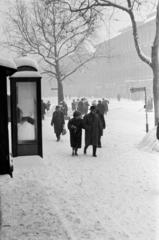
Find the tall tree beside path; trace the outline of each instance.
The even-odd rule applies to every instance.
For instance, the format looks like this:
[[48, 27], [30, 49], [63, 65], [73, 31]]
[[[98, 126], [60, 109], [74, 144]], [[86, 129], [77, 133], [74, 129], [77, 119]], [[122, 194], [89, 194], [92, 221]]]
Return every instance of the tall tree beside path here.
[[39, 56], [45, 64], [42, 74], [43, 72], [53, 79], [56, 79], [58, 88], [58, 103], [63, 100], [64, 96], [63, 91], [63, 81], [95, 57], [95, 53], [89, 51], [85, 53], [81, 51], [82, 46], [84, 46], [89, 43], [90, 44], [95, 35], [97, 25], [95, 25], [97, 14], [95, 10], [92, 14], [88, 13], [85, 14], [85, 18], [76, 12], [71, 12], [66, 6], [66, 4], [56, 0], [52, 1], [46, 0], [32, 0], [28, 1], [22, 0], [14, 0], [8, 9], [6, 21], [4, 28], [5, 39], [2, 45], [14, 51], [17, 55], [21, 55], [25, 53]]
[[[149, 66], [152, 70], [153, 74], [153, 86], [154, 106], [154, 110], [155, 126], [159, 121], [159, 64], [158, 60], [159, 42], [159, 0], [124, 0], [126, 1], [118, 0], [80, 0], [76, 1], [75, 8], [71, 5], [69, 0], [65, 1], [62, 1], [67, 4], [72, 12], [79, 12], [79, 14], [84, 16], [84, 15], [92, 12], [96, 10], [99, 12], [99, 10], [103, 10], [103, 9], [107, 10], [111, 8], [113, 10], [117, 9], [127, 13], [130, 18], [132, 25], [132, 31], [136, 50], [139, 57], [142, 61], [149, 65]], [[148, 7], [153, 4], [157, 6], [156, 9], [157, 9], [156, 14], [156, 30], [154, 40], [151, 49], [151, 57], [146, 56], [142, 51], [141, 48], [140, 41], [138, 35], [138, 26], [136, 18], [136, 14], [145, 9], [146, 5]]]

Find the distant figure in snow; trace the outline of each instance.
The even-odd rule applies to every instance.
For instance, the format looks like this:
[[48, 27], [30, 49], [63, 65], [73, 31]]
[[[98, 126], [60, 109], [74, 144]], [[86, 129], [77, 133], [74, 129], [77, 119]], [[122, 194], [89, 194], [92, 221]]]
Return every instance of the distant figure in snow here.
[[102, 133], [102, 128], [101, 123], [99, 117], [100, 116], [96, 114], [96, 108], [95, 106], [91, 106], [90, 109], [90, 113], [86, 114], [83, 119], [83, 127], [85, 130], [85, 141], [84, 154], [86, 154], [87, 149], [89, 145], [92, 145], [93, 147], [93, 157], [97, 157], [96, 152], [96, 151], [98, 144], [99, 135], [103, 134]]
[[83, 105], [83, 113], [84, 115], [88, 113], [89, 105], [88, 101], [86, 100], [88, 99], [85, 99]]
[[46, 109], [46, 105], [42, 99], [41, 101], [41, 109], [42, 119], [44, 120], [45, 111]]
[[76, 108], [76, 110], [78, 110], [78, 106], [79, 100], [78, 98], [75, 102]]
[[103, 98], [102, 101], [103, 106], [104, 104], [104, 114], [107, 115], [108, 110], [109, 112], [109, 106], [108, 108], [109, 101]]
[[121, 100], [121, 96], [118, 92], [117, 96], [117, 100], [120, 101]]
[[96, 108], [97, 109], [99, 109], [100, 113], [100, 114], [104, 115], [105, 109], [104, 105], [102, 104], [101, 100], [99, 100], [97, 105]]
[[60, 136], [63, 130], [65, 124], [64, 115], [62, 111], [60, 111], [60, 106], [56, 106], [55, 111], [53, 113], [51, 122], [51, 126], [55, 125], [54, 126], [54, 131], [56, 135], [57, 139], [58, 142], [60, 140]]
[[76, 109], [76, 103], [74, 98], [71, 104], [72, 110], [73, 111], [77, 110]]
[[63, 112], [64, 116], [67, 116], [68, 111], [68, 107], [65, 101], [63, 101], [65, 100], [61, 101], [61, 111]]
[[47, 101], [46, 106], [46, 110], [49, 111], [50, 109], [51, 104], [50, 101]]
[[81, 98], [81, 99], [78, 103], [78, 104], [77, 110], [82, 113], [80, 114], [83, 114], [83, 98]]
[[78, 148], [81, 148], [82, 136], [82, 124], [81, 113], [79, 111], [75, 111], [73, 114], [73, 118], [69, 120], [68, 124], [68, 128], [70, 132], [70, 144], [72, 148], [72, 156], [76, 155], [76, 156], [78, 155], [77, 150], [78, 152]]
[[151, 96], [149, 96], [147, 102], [147, 111], [152, 111], [153, 109], [153, 100]]

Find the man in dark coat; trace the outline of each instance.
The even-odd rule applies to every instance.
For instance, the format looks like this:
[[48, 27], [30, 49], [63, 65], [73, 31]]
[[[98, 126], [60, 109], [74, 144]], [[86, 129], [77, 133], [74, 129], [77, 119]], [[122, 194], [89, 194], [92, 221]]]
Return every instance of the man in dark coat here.
[[81, 112], [82, 115], [83, 113], [83, 97], [78, 103], [78, 105], [77, 110]]
[[105, 109], [104, 105], [102, 104], [101, 100], [99, 100], [97, 105], [96, 108], [97, 109], [101, 112], [100, 113], [104, 115]]
[[99, 109], [97, 109], [96, 112], [97, 115], [98, 113], [100, 121], [101, 122], [102, 130], [101, 134], [99, 134], [98, 139], [98, 148], [99, 148], [103, 147], [101, 145], [101, 136], [103, 136], [103, 131], [106, 127], [106, 123], [104, 117], [104, 115], [100, 113]]
[[102, 128], [101, 123], [99, 119], [99, 117], [96, 113], [96, 108], [95, 106], [91, 106], [90, 109], [90, 113], [85, 115], [83, 119], [83, 126], [85, 130], [85, 141], [84, 154], [86, 154], [86, 151], [89, 145], [92, 145], [93, 147], [93, 156], [97, 158], [96, 151], [98, 144], [98, 140], [99, 134], [100, 136], [102, 132]]
[[42, 99], [41, 102], [41, 107], [42, 119], [44, 120], [45, 111], [46, 109], [46, 105], [43, 101]]
[[64, 116], [63, 112], [60, 111], [60, 106], [56, 106], [56, 108], [54, 109], [56, 109], [53, 113], [51, 122], [51, 126], [55, 125], [54, 126], [54, 131], [56, 135], [57, 139], [58, 142], [60, 140], [60, 136], [61, 134], [65, 123]]
[[76, 155], [77, 157], [78, 153], [77, 155], [78, 148], [81, 148], [82, 136], [82, 124], [81, 113], [79, 111], [75, 111], [73, 114], [73, 118], [69, 120], [68, 124], [68, 128], [70, 131], [70, 144], [72, 148], [72, 156]]

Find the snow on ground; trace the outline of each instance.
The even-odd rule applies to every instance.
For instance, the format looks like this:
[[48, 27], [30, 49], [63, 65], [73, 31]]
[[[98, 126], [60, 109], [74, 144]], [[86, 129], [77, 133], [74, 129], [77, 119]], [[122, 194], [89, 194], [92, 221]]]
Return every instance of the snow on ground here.
[[[21, 157], [14, 158], [14, 176], [12, 180], [8, 175], [0, 176], [1, 208], [2, 213], [1, 236], [1, 240], [55, 240], [53, 239], [65, 240], [69, 239], [74, 240], [88, 239], [93, 240], [159, 240], [159, 154], [157, 151], [145, 151], [144, 147], [139, 148], [139, 144], [144, 139], [146, 126], [144, 110], [140, 110], [143, 106], [143, 102], [136, 102], [123, 100], [119, 102], [112, 99], [109, 105], [110, 110], [105, 118], [107, 126], [102, 139], [102, 148], [97, 150], [97, 158], [92, 158], [92, 149], [90, 145], [86, 157], [83, 153], [84, 141], [84, 131], [83, 136], [82, 150], [80, 148], [78, 157], [72, 157], [69, 139], [69, 132], [61, 138], [61, 142], [56, 142], [56, 138], [52, 127], [50, 126], [51, 118], [48, 113], [43, 122], [43, 150], [44, 156], [42, 159], [37, 156]], [[149, 125], [150, 130], [154, 128], [154, 124], [153, 113], [148, 113]], [[56, 105], [55, 99], [45, 99], [51, 101], [52, 105]], [[70, 100], [66, 100], [70, 107]]]
[[140, 143], [139, 141], [138, 148], [140, 149], [148, 151], [153, 151], [151, 150], [159, 152], [159, 142], [156, 137], [156, 127], [155, 127], [151, 129], [144, 137]]

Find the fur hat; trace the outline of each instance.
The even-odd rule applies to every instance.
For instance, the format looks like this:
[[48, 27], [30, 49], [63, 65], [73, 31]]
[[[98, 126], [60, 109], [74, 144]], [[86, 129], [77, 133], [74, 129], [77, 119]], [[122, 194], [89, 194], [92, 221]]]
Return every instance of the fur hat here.
[[74, 111], [73, 116], [74, 117], [76, 117], [81, 116], [81, 112], [79, 111]]
[[95, 106], [91, 106], [90, 109], [91, 110], [96, 110], [96, 107]]

